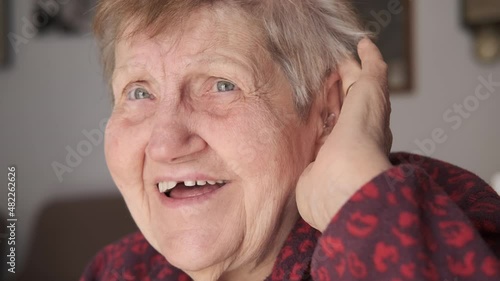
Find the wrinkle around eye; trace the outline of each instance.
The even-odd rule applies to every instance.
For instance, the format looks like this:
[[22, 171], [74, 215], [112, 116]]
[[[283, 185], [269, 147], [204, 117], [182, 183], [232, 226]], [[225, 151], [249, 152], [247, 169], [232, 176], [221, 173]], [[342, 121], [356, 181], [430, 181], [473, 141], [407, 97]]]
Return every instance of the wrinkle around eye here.
[[111, 84], [115, 101], [117, 101], [123, 97], [123, 93], [127, 87], [129, 87], [132, 85], [139, 85], [145, 88], [149, 93], [153, 93], [153, 88], [159, 86], [157, 78], [148, 69], [146, 63], [129, 63], [115, 69], [112, 75]]
[[113, 109], [112, 116], [117, 119], [130, 125], [137, 125], [143, 123], [155, 114], [155, 110], [152, 104], [150, 105], [145, 105], [144, 103], [136, 102], [125, 102], [119, 104]]
[[[114, 86], [113, 91], [113, 95], [115, 100], [115, 104], [121, 103], [129, 101], [150, 100], [154, 100], [156, 97], [153, 90], [149, 82], [142, 80], [140, 80], [135, 82], [129, 83], [122, 87]], [[139, 99], [135, 98], [131, 98], [131, 92], [138, 89], [143, 89], [148, 95], [149, 93], [150, 98], [145, 98]]]
[[[118, 99], [116, 99], [113, 108], [112, 116], [114, 116], [126, 123], [131, 124], [138, 124], [147, 119], [155, 113], [155, 104], [156, 104], [154, 96], [148, 88], [140, 85], [134, 84], [130, 84], [118, 95]], [[128, 96], [129, 92], [138, 88], [142, 88], [146, 91], [150, 93], [153, 98], [134, 99], [129, 99]]]

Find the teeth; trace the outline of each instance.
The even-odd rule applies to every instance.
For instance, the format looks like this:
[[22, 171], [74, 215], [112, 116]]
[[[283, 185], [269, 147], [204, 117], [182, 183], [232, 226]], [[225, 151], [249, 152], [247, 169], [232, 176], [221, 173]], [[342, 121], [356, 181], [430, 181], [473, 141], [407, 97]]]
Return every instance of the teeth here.
[[160, 182], [159, 185], [159, 189], [161, 193], [163, 193], [167, 191], [167, 183], [165, 182]]
[[[204, 186], [207, 184], [212, 185], [219, 184], [223, 184], [227, 183], [223, 180], [214, 181], [204, 180], [199, 180], [197, 181], [185, 181], [183, 182], [185, 186], [191, 187], [196, 186]], [[177, 186], [178, 182], [172, 181], [168, 181], [170, 182], [162, 182], [158, 183], [159, 192], [164, 193], [171, 190]]]
[[175, 187], [177, 184], [177, 182], [173, 181], [169, 182], [167, 182], [167, 190], [171, 190], [171, 189], [175, 188]]
[[196, 181], [184, 181], [185, 186], [191, 187], [196, 185]]
[[158, 185], [160, 192], [163, 193], [172, 189], [177, 185], [177, 182], [173, 181], [175, 182], [160, 182]]

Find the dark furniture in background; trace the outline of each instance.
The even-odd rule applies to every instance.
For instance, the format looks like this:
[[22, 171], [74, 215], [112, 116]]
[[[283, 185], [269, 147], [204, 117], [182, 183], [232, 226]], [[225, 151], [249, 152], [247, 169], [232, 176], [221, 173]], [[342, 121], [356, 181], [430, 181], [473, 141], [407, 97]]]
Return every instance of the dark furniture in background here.
[[119, 239], [129, 233], [138, 231], [121, 197], [115, 198], [101, 198], [54, 202], [42, 210], [36, 225], [33, 234], [31, 247], [25, 259], [24, 270], [18, 274], [18, 281], [48, 280], [53, 281], [73, 281], [78, 280], [86, 265], [97, 252], [106, 245]]

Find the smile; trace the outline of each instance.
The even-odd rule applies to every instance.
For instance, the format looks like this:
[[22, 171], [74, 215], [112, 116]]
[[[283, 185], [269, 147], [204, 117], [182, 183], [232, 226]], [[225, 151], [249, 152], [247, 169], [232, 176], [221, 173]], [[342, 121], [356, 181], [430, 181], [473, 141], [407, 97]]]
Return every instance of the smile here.
[[178, 181], [159, 182], [157, 185], [159, 192], [165, 194], [167, 197], [175, 199], [183, 199], [196, 197], [204, 195], [212, 192], [220, 188], [228, 182], [224, 180], [211, 181], [213, 180], [186, 180], [177, 182]]

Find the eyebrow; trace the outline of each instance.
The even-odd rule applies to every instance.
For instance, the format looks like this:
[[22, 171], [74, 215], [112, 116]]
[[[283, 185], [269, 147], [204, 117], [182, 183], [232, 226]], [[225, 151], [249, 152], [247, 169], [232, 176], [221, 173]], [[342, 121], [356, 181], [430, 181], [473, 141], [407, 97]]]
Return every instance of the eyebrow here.
[[[221, 54], [216, 54], [209, 57], [205, 56], [195, 59], [185, 66], [188, 68], [192, 65], [230, 65], [239, 69], [250, 75], [251, 80], [250, 81], [255, 87], [258, 80], [257, 74], [258, 72], [257, 67], [255, 64], [229, 56]], [[143, 75], [137, 73], [149, 73], [149, 71], [144, 71], [147, 67], [148, 64], [143, 60], [137, 61], [134, 57], [127, 62], [124, 63], [119, 66], [115, 67], [111, 77], [112, 84], [115, 84], [115, 81], [119, 82], [123, 80], [123, 77], [130, 73], [134, 75]], [[141, 69], [141, 71], [132, 71], [136, 69]]]
[[[121, 88], [123, 88], [128, 84], [127, 80], [131, 80], [127, 77], [131, 76], [134, 77], [144, 76], [144, 74], [149, 72], [143, 70], [147, 67], [147, 63], [126, 63], [122, 65], [115, 68], [111, 76], [110, 84], [113, 94], [113, 98], [115, 94], [115, 90], [121, 91]], [[141, 71], [134, 71], [137, 69], [141, 69]], [[131, 72], [130, 69], [134, 69]]]
[[112, 81], [117, 77], [122, 76], [124, 72], [130, 72], [127, 70], [132, 69], [143, 69], [147, 68], [147, 63], [142, 60], [140, 61], [136, 61], [138, 60], [133, 58], [133, 59], [128, 60], [124, 63], [121, 65], [115, 67], [114, 69], [111, 77]]
[[246, 61], [238, 59], [232, 56], [217, 53], [209, 57], [204, 56], [194, 61], [199, 62], [220, 62], [218, 61], [230, 62], [234, 64], [242, 65], [247, 67], [248, 65], [248, 63]]
[[221, 54], [216, 54], [209, 57], [203, 57], [199, 59], [194, 60], [194, 63], [199, 64], [219, 65], [224, 64], [229, 64], [238, 68], [242, 70], [251, 75], [252, 81], [255, 82], [257, 81], [257, 76], [258, 70], [256, 65], [245, 60], [238, 59], [234, 57]]

